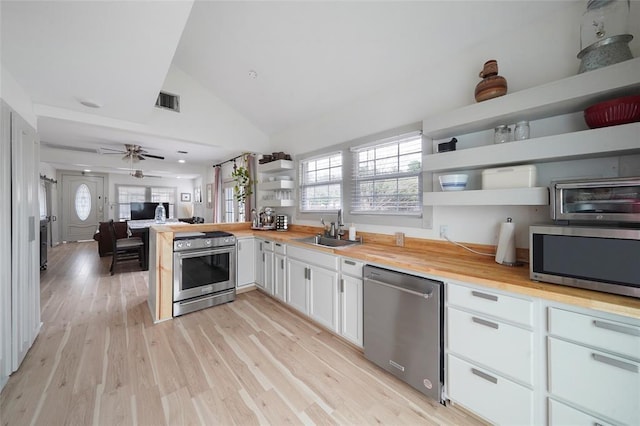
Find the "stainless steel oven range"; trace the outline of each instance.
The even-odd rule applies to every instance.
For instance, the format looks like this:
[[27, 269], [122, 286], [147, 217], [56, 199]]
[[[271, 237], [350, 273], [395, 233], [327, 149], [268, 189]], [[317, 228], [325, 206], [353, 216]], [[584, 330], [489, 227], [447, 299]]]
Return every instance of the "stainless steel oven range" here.
[[232, 234], [221, 231], [212, 232], [183, 232], [174, 234], [173, 277], [173, 316], [177, 316], [224, 303], [234, 301], [236, 293], [236, 278], [235, 274], [236, 252], [236, 239]]

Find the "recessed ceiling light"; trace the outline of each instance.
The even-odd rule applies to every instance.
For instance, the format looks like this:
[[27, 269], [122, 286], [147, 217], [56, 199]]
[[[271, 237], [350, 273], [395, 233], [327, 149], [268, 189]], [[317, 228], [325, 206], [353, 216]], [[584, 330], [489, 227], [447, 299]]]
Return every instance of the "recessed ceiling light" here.
[[89, 169], [85, 169], [84, 172], [91, 172], [91, 170]]
[[178, 162], [180, 163], [184, 163], [187, 161], [183, 159], [179, 159]]
[[180, 179], [181, 179], [181, 176], [178, 176], [175, 178]]
[[257, 79], [258, 75], [258, 73], [254, 70], [249, 70], [248, 75], [251, 79]]
[[80, 99], [79, 102], [83, 105], [87, 107], [94, 108], [100, 108], [103, 106], [102, 103], [89, 99]]

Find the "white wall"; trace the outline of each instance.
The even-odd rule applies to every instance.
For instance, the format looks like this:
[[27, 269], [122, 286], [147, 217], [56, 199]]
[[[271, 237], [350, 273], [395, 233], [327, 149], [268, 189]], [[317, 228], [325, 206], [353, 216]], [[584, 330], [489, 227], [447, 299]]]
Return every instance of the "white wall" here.
[[34, 111], [32, 102], [30, 97], [5, 68], [0, 66], [0, 97], [10, 106], [32, 127], [37, 130], [37, 120]]
[[155, 133], [181, 140], [186, 140], [214, 145], [224, 150], [228, 151], [229, 155], [237, 155], [239, 145], [245, 150], [258, 152], [269, 151], [268, 145], [268, 137], [241, 115], [230, 107], [189, 75], [177, 67], [172, 65], [161, 90], [180, 96], [180, 113], [154, 108], [152, 115], [147, 124]]
[[[511, 93], [577, 74], [579, 61], [576, 57], [579, 50], [579, 25], [586, 2], [577, 2], [535, 24], [522, 28], [520, 32], [506, 34], [502, 37], [480, 42], [472, 49], [443, 63], [434, 63], [432, 68], [438, 71], [438, 78], [430, 78], [431, 73], [419, 73], [391, 87], [383, 88], [376, 93], [271, 137], [272, 147], [294, 154], [301, 154], [421, 120], [432, 115], [474, 103], [474, 88], [479, 81], [478, 74], [486, 60], [497, 58], [500, 74], [507, 79]], [[362, 231], [389, 233], [400, 231], [410, 236], [439, 239], [439, 224], [448, 224], [450, 237], [456, 240], [484, 244], [496, 244], [499, 224], [511, 215], [517, 226], [517, 247], [528, 247], [527, 231], [530, 223], [548, 220], [548, 208], [532, 207], [500, 207], [435, 207], [433, 229], [403, 228], [401, 220], [393, 226], [355, 225]], [[635, 57], [640, 53], [640, 4], [635, 1], [630, 18], [631, 32], [637, 38], [630, 45]], [[442, 36], [455, 37], [455, 22], [452, 22], [451, 33]], [[417, 54], [428, 54], [428, 43], [425, 41], [425, 51]], [[294, 218], [293, 223], [308, 224]]]

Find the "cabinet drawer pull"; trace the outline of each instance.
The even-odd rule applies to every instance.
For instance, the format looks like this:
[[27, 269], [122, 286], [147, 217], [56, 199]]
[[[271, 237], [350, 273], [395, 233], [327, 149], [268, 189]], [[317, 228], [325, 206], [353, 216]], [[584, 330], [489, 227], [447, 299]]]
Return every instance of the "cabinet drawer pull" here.
[[593, 360], [615, 367], [629, 371], [637, 374], [639, 370], [638, 366], [633, 364], [622, 361], [595, 353], [592, 353]]
[[276, 243], [274, 244], [278, 247], [281, 247], [283, 245], [280, 243]]
[[497, 384], [498, 380], [497, 378], [483, 372], [474, 368], [471, 369], [471, 370], [473, 374], [479, 377], [495, 384]]
[[484, 293], [476, 291], [472, 291], [471, 294], [476, 297], [481, 298], [492, 301], [498, 301], [498, 296]]
[[633, 336], [640, 336], [640, 330], [634, 328], [628, 327], [623, 326], [602, 321], [594, 320], [593, 324], [595, 327], [617, 332]]
[[355, 261], [345, 260], [344, 261], [345, 264], [354, 266], [356, 265]]
[[494, 322], [488, 321], [474, 316], [473, 318], [472, 316], [472, 321], [478, 324], [486, 326], [491, 328], [498, 329], [499, 329], [499, 324]]

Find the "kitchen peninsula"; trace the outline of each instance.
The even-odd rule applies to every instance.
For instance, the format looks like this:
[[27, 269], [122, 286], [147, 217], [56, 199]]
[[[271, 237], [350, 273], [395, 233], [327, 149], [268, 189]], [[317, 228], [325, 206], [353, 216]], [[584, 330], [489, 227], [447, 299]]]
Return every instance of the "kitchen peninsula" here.
[[[472, 282], [478, 285], [567, 304], [640, 319], [640, 299], [531, 281], [528, 267], [510, 267], [496, 264], [493, 259], [476, 256], [446, 242], [414, 238], [407, 238], [404, 247], [396, 247], [393, 236], [380, 234], [364, 234], [365, 244], [339, 249], [313, 247], [295, 240], [316, 234], [317, 228], [293, 225], [288, 232], [268, 232], [252, 231], [249, 223], [229, 224], [190, 224], [166, 226], [151, 226], [150, 234], [149, 305], [154, 322], [172, 319], [173, 247], [174, 232], [206, 232], [220, 230], [231, 232], [238, 237], [255, 235], [275, 241], [355, 259], [385, 267], [448, 281]], [[394, 251], [388, 250], [391, 245]]]

